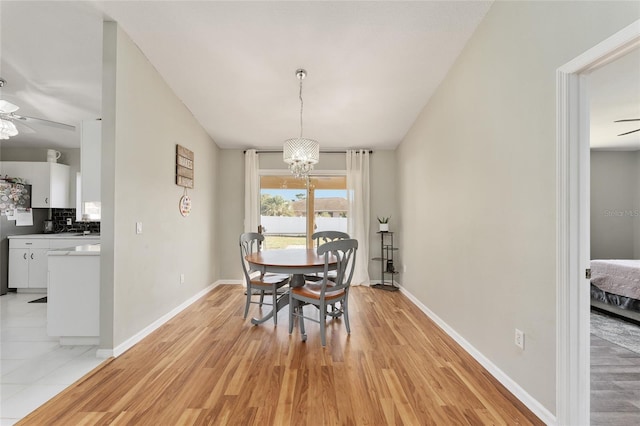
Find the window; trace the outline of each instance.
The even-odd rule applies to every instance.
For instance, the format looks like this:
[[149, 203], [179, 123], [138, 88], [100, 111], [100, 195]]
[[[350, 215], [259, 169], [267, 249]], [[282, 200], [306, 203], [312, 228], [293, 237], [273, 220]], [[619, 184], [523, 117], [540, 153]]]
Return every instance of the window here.
[[265, 239], [264, 248], [268, 249], [302, 247], [312, 247], [311, 236], [315, 231], [332, 230], [347, 231], [347, 219], [348, 211], [346, 183], [346, 176], [342, 175], [321, 176], [310, 176], [308, 189], [304, 179], [298, 179], [288, 175], [262, 175], [260, 179], [260, 221]]

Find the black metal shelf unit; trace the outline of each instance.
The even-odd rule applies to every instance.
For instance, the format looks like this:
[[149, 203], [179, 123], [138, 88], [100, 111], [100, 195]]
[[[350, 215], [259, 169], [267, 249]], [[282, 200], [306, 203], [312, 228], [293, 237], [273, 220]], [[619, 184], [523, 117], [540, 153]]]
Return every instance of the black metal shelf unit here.
[[382, 256], [373, 258], [372, 260], [380, 262], [381, 272], [380, 279], [380, 283], [370, 286], [373, 288], [381, 289], [389, 291], [396, 291], [400, 289], [394, 285], [394, 276], [399, 274], [394, 264], [394, 252], [398, 250], [398, 248], [394, 247], [393, 236], [393, 232], [379, 231], [381, 246], [380, 252]]

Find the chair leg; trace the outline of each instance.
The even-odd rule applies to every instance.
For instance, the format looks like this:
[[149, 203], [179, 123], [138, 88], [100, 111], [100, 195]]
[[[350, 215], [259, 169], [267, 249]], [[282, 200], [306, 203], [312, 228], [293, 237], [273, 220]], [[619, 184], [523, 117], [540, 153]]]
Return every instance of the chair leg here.
[[251, 286], [247, 286], [247, 296], [244, 313], [244, 319], [246, 319], [251, 301], [251, 295], [252, 291]]
[[306, 341], [307, 336], [306, 335], [304, 324], [304, 320], [303, 313], [304, 315], [303, 309], [303, 305], [302, 303], [298, 303], [297, 310], [298, 308], [297, 314], [299, 317], [299, 325], [301, 336], [303, 342]]
[[293, 329], [294, 315], [295, 303], [296, 303], [294, 299], [293, 298], [291, 293], [289, 293], [289, 333], [291, 336]]
[[272, 285], [272, 294], [273, 300], [272, 309], [273, 313], [274, 325], [277, 325], [277, 292], [276, 285]]
[[260, 293], [259, 307], [262, 308], [263, 303], [264, 299], [264, 290], [261, 290]]
[[350, 326], [348, 312], [348, 299], [344, 299], [341, 303], [342, 313], [343, 313], [346, 329], [348, 334], [350, 334]]
[[320, 326], [321, 342], [323, 347], [327, 346], [326, 345], [326, 312], [327, 306], [323, 303], [321, 303], [320, 308]]

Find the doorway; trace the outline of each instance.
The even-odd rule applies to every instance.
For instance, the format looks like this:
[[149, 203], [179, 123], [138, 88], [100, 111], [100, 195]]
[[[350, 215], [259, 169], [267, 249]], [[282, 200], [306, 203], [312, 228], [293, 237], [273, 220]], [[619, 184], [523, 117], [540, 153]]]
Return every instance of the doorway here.
[[590, 259], [590, 218], [589, 179], [590, 175], [589, 116], [587, 84], [587, 74], [623, 56], [640, 45], [640, 21], [636, 21], [558, 69], [557, 74], [557, 272], [557, 414], [557, 424], [590, 424], [590, 354], [590, 327], [589, 323], [590, 301], [588, 274]]

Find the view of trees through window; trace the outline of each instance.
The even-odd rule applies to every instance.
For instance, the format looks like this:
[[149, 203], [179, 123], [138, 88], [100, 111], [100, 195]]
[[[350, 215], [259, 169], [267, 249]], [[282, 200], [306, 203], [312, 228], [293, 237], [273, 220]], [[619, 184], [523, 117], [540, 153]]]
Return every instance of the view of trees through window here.
[[[348, 208], [345, 176], [315, 176], [310, 178], [308, 189], [304, 179], [297, 179], [291, 176], [261, 176], [261, 187], [260, 220], [265, 238], [264, 249], [303, 247], [309, 247], [311, 243], [310, 237], [313, 232], [323, 230], [336, 230], [347, 231], [347, 222]], [[307, 211], [313, 211], [313, 215], [308, 215]]]

